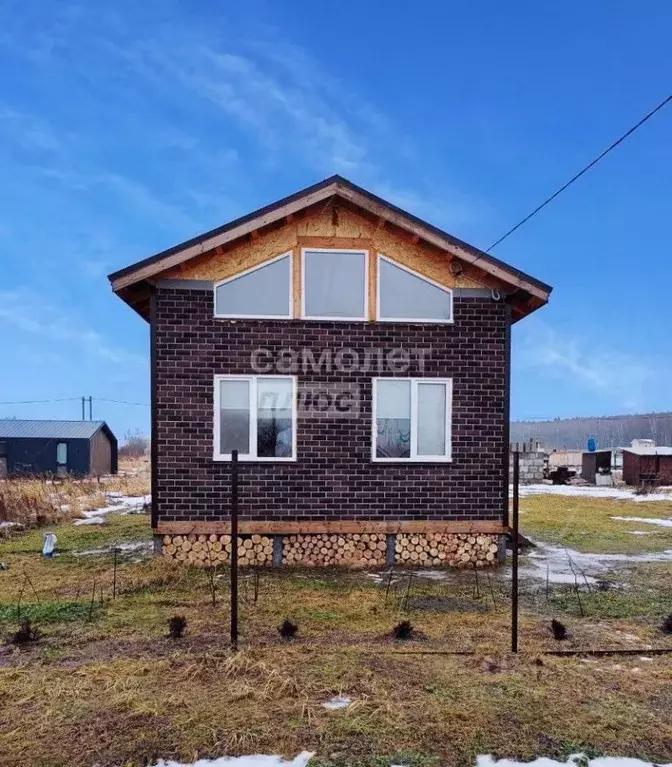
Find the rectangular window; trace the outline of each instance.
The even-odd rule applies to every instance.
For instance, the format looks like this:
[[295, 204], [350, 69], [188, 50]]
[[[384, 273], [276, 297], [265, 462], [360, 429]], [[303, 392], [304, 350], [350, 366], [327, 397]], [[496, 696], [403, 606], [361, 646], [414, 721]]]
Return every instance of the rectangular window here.
[[67, 443], [57, 443], [56, 448], [56, 460], [58, 465], [63, 466], [67, 465]]
[[302, 317], [306, 319], [325, 320], [366, 320], [368, 308], [367, 271], [368, 252], [363, 251], [306, 249], [302, 251], [302, 273], [303, 277], [302, 302]]
[[451, 289], [444, 287], [424, 276], [379, 254], [378, 259], [378, 319], [384, 321], [451, 323], [453, 319], [453, 297]]
[[292, 315], [292, 262], [291, 252], [273, 259], [251, 269], [215, 284], [214, 291], [215, 317], [235, 318], [290, 319]]
[[237, 449], [241, 460], [275, 461], [294, 460], [296, 456], [296, 378], [287, 376], [239, 376], [217, 375], [214, 381], [214, 460], [230, 460], [232, 450]]
[[435, 379], [379, 378], [373, 380], [373, 435], [372, 456], [374, 461], [417, 461], [451, 461], [452, 379]]

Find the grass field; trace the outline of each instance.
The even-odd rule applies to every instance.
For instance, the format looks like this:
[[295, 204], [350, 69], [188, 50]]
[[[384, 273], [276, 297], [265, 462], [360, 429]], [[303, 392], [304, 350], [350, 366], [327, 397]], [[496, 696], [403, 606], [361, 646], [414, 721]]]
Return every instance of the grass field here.
[[[18, 629], [17, 618], [30, 616], [43, 635], [38, 642], [18, 648], [6, 643], [0, 650], [0, 765], [77, 766], [145, 765], [170, 757], [187, 761], [224, 754], [317, 752], [314, 765], [384, 767], [393, 759], [412, 766], [471, 765], [479, 752], [526, 759], [539, 755], [563, 757], [572, 752], [623, 754], [660, 762], [672, 760], [672, 656], [556, 657], [542, 654], [543, 650], [602, 646], [629, 648], [672, 647], [672, 640], [658, 631], [662, 617], [672, 610], [672, 565], [663, 563], [628, 565], [602, 577], [619, 581], [619, 587], [603, 591], [580, 584], [581, 610], [573, 585], [553, 585], [547, 598], [543, 581], [522, 583], [521, 655], [509, 654], [509, 582], [504, 571], [494, 575], [459, 573], [442, 582], [410, 578], [405, 572], [395, 575], [389, 589], [363, 573], [263, 570], [258, 579], [246, 572], [241, 583], [241, 652], [233, 656], [228, 649], [228, 573], [181, 569], [145, 555], [136, 545], [150, 542], [147, 516], [114, 514], [105, 526], [58, 527], [60, 556], [48, 561], [39, 556], [43, 533], [37, 529], [0, 544], [0, 559], [10, 569], [0, 571], [0, 632], [6, 636]], [[666, 516], [663, 505], [537, 497], [523, 500], [523, 532], [588, 551], [646, 552], [652, 545], [651, 536], [631, 536], [609, 516]], [[411, 620], [418, 636], [408, 643], [391, 640], [390, 631], [402, 618]], [[547, 629], [551, 616], [563, 620], [574, 636], [559, 645]], [[184, 638], [168, 639], [167, 621], [176, 614], [188, 619]], [[287, 617], [300, 626], [297, 640], [285, 642], [275, 628]], [[349, 708], [328, 711], [320, 704], [341, 692], [355, 701]], [[129, 547], [117, 556], [116, 599], [113, 546]], [[654, 550], [670, 548], [663, 533]], [[469, 655], [442, 654], [461, 650], [474, 651]]]

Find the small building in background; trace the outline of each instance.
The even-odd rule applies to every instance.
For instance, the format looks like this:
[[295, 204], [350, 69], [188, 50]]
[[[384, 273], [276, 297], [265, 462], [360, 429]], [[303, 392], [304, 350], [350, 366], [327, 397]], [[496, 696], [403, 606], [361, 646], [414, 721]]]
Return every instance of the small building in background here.
[[623, 448], [623, 479], [626, 484], [635, 486], [646, 485], [672, 485], [672, 447], [666, 446], [657, 446], [653, 440], [634, 439], [629, 448]]
[[116, 437], [104, 421], [73, 421], [0, 419], [0, 477], [9, 476], [45, 475], [50, 476], [97, 476], [117, 473], [118, 463], [118, 446]]
[[612, 473], [612, 449], [604, 450], [587, 451], [582, 453], [581, 472], [581, 478], [592, 484], [608, 485], [612, 484], [611, 471]]

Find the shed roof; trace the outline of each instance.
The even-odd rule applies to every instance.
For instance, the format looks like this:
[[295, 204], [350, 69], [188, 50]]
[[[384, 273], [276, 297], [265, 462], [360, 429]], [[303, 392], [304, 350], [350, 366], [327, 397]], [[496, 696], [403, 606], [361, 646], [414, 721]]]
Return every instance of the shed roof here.
[[65, 439], [89, 439], [99, 430], [104, 427], [109, 430], [105, 421], [33, 420], [5, 419], [0, 421], [0, 439], [15, 438], [42, 438]]
[[628, 452], [636, 455], [645, 456], [672, 456], [672, 447], [664, 446], [646, 448], [648, 447], [626, 447], [622, 448], [624, 452]]

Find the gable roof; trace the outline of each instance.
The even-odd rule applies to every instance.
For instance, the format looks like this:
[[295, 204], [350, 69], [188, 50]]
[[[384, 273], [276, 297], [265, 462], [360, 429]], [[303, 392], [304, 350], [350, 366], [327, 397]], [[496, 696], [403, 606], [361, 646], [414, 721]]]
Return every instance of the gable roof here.
[[511, 292], [519, 291], [525, 300], [536, 299], [530, 311], [547, 302], [552, 289], [549, 285], [513, 267], [381, 198], [337, 174], [318, 183], [228, 223], [112, 273], [108, 277], [114, 291], [142, 315], [147, 317], [148, 306], [137, 307], [139, 302], [146, 304], [141, 288], [162, 272], [219, 247], [226, 246], [263, 228], [280, 222], [314, 205], [332, 198], [337, 198], [376, 217], [380, 223], [388, 223], [408, 232], [414, 237], [446, 251], [449, 255], [511, 287]]
[[104, 421], [74, 421], [2, 419], [0, 423], [0, 439], [13, 438], [39, 438], [62, 439], [90, 439], [102, 428], [112, 434], [107, 425]]

